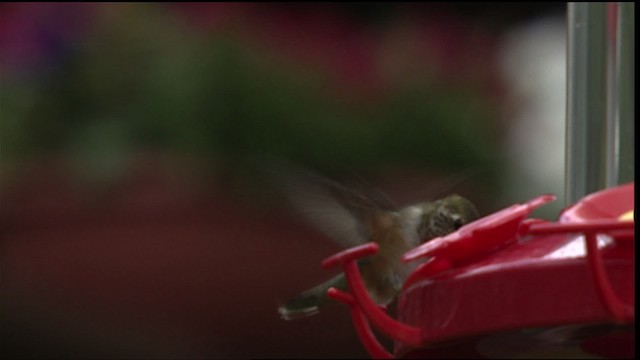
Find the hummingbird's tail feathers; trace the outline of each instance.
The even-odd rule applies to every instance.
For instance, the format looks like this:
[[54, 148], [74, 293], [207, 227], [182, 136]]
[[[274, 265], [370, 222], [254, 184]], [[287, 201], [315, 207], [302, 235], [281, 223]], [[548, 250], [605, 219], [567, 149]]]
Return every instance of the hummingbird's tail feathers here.
[[[311, 316], [319, 313], [319, 305], [311, 305], [318, 300], [314, 296], [310, 296], [302, 299], [294, 298], [286, 304], [278, 308], [278, 312], [281, 318], [285, 320], [294, 320], [305, 317]], [[301, 305], [301, 303], [307, 303], [310, 305]]]
[[283, 320], [293, 320], [317, 314], [322, 306], [326, 304], [330, 299], [327, 294], [327, 290], [332, 287], [345, 291], [347, 288], [346, 280], [343, 273], [341, 273], [333, 278], [296, 296], [278, 308], [278, 312]]
[[323, 283], [292, 298], [283, 305], [279, 307], [278, 311], [282, 319], [287, 320], [293, 320], [314, 315], [318, 313], [320, 308], [328, 299], [326, 292], [331, 286], [327, 285]]

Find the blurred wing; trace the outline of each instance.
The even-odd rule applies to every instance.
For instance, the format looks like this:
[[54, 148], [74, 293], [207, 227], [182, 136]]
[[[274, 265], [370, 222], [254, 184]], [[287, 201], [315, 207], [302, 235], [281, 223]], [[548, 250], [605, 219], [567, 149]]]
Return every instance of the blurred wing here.
[[380, 196], [366, 196], [333, 181], [308, 171], [289, 165], [277, 173], [277, 180], [284, 189], [285, 194], [290, 202], [308, 223], [327, 235], [344, 247], [353, 247], [370, 241], [367, 223], [376, 216], [392, 208], [390, 202]]
[[285, 191], [286, 195], [289, 201], [304, 218], [309, 223], [320, 231], [324, 233], [344, 247], [351, 247], [362, 244], [368, 241], [367, 231], [363, 224], [347, 207], [335, 197], [329, 189], [320, 185], [298, 177], [289, 177], [284, 181]]

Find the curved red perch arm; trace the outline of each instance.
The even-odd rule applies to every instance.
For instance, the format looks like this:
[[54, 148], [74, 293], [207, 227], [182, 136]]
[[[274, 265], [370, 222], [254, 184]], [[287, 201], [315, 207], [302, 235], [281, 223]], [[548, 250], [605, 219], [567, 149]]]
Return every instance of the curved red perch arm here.
[[406, 325], [388, 316], [378, 305], [373, 302], [368, 293], [358, 268], [356, 261], [360, 258], [376, 253], [380, 247], [375, 243], [371, 242], [366, 244], [345, 250], [328, 258], [323, 261], [322, 265], [325, 269], [339, 264], [343, 266], [343, 270], [356, 304], [377, 328], [386, 335], [395, 340], [400, 341], [411, 346], [420, 346], [421, 332], [419, 328]]
[[354, 298], [349, 294], [341, 291], [335, 288], [330, 288], [327, 292], [328, 296], [349, 306], [350, 311], [355, 328], [358, 336], [365, 348], [373, 358], [380, 359], [389, 359], [393, 358], [393, 355], [387, 351], [377, 340], [370, 327], [369, 323], [357, 304]]

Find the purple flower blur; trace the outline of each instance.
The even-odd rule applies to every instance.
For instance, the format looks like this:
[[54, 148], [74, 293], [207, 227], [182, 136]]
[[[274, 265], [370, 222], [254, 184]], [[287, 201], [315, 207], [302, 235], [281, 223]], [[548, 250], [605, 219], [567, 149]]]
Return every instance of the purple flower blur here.
[[54, 69], [65, 61], [70, 52], [74, 50], [78, 42], [84, 39], [89, 23], [94, 14], [95, 5], [84, 3], [19, 3], [0, 3], [0, 54], [0, 64], [5, 74], [41, 72]]

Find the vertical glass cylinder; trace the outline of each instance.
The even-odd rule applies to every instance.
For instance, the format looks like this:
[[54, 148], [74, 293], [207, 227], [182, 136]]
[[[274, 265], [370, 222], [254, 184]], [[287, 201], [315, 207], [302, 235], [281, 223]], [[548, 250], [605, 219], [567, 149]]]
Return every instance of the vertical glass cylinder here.
[[607, 88], [606, 77], [607, 70], [606, 33], [607, 16], [605, 3], [568, 3], [567, 66], [567, 109], [565, 199], [565, 205], [573, 203], [588, 193], [604, 188], [605, 184], [606, 163], [605, 159], [606, 149]]
[[635, 121], [635, 17], [635, 2], [620, 2], [617, 6], [616, 49], [615, 84], [616, 90], [615, 115], [615, 121], [618, 126], [617, 149], [617, 167], [615, 171], [615, 176], [613, 185], [630, 182], [635, 179], [634, 166], [635, 155], [634, 150], [635, 137], [634, 133]]
[[634, 180], [634, 77], [635, 73], [634, 52], [634, 3], [568, 3], [567, 82], [567, 125], [565, 195], [565, 206], [573, 203], [592, 192]]

